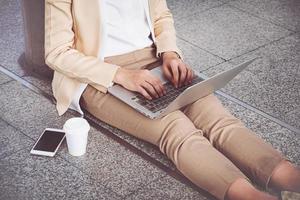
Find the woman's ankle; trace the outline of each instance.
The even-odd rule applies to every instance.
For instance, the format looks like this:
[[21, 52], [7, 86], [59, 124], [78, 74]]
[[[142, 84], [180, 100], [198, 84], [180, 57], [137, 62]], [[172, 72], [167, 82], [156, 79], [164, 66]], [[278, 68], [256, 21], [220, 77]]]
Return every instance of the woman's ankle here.
[[300, 169], [296, 166], [291, 163], [291, 162], [284, 160], [277, 166], [271, 176], [269, 185], [273, 188], [280, 191], [284, 191], [284, 190], [296, 192], [300, 192]]
[[225, 199], [228, 200], [250, 200], [254, 199], [259, 200], [277, 200], [278, 198], [274, 196], [268, 194], [257, 189], [246, 180], [241, 178], [233, 182], [227, 191]]

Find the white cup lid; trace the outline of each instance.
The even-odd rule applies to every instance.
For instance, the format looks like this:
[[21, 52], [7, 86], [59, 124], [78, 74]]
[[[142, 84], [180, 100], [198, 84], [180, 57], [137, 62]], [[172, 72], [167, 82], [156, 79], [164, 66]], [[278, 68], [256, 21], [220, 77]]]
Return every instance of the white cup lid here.
[[63, 127], [64, 130], [67, 131], [89, 131], [90, 127], [90, 126], [86, 119], [79, 117], [73, 117], [75, 118], [71, 118], [66, 121]]

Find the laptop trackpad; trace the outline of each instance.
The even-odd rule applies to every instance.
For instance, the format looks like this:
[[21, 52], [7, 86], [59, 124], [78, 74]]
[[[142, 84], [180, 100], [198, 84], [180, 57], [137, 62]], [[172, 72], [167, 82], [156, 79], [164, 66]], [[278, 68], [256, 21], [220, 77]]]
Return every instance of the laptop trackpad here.
[[150, 69], [151, 74], [153, 74], [155, 76], [160, 78], [160, 80], [164, 83], [169, 81], [164, 77], [161, 67], [162, 66], [157, 66], [159, 67], [156, 67], [151, 70]]

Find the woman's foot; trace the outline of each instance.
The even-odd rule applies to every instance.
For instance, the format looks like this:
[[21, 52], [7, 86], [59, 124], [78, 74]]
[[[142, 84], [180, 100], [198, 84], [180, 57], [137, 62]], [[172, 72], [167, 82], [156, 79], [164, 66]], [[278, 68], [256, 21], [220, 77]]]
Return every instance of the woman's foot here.
[[278, 198], [267, 193], [260, 191], [251, 185], [247, 180], [240, 178], [233, 182], [229, 188], [226, 195], [226, 200], [254, 200], [252, 199], [259, 200], [278, 200]]

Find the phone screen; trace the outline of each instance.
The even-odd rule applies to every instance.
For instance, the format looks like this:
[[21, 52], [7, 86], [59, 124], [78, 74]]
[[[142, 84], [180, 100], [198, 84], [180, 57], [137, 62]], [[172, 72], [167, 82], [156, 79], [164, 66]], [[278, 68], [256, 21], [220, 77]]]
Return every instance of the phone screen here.
[[53, 131], [47, 130], [46, 130], [40, 138], [39, 140], [33, 149], [35, 150], [51, 152], [55, 152], [55, 151], [57, 147], [60, 143], [63, 138], [64, 138], [65, 134], [66, 133]]

